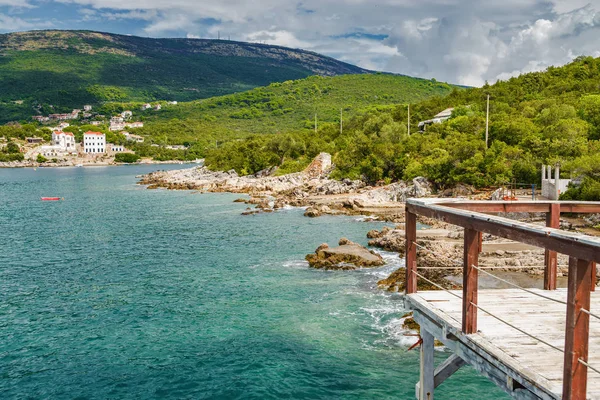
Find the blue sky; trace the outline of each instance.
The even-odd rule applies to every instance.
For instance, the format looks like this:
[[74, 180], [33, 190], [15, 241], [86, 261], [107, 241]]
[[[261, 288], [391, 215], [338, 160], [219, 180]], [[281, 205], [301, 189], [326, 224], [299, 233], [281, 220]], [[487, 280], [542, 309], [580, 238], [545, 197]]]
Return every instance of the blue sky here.
[[0, 33], [36, 29], [84, 29], [152, 37], [216, 38], [218, 34], [236, 40], [268, 43], [315, 51], [370, 69], [381, 70], [475, 86], [527, 72], [544, 69], [550, 65], [563, 65], [579, 55], [600, 56], [600, 0], [506, 0], [502, 1], [426, 0], [307, 0], [299, 1], [277, 0], [232, 0], [226, 1], [178, 0], [0, 0]]

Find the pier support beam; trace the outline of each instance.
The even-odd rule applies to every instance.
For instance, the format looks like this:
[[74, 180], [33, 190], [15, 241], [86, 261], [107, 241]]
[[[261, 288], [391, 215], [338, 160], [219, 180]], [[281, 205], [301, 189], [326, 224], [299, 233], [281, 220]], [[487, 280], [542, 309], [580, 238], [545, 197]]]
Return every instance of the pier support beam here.
[[[546, 250], [545, 253], [544, 290], [556, 290], [557, 286], [557, 251]], [[551, 228], [560, 229], [560, 204], [553, 204], [550, 205], [550, 211], [546, 215], [546, 226]]]
[[417, 215], [406, 210], [405, 224], [406, 254], [405, 258], [406, 272], [406, 294], [417, 293], [417, 275], [415, 274], [417, 271], [417, 249], [416, 245], [417, 235]]
[[434, 390], [435, 386], [434, 379], [434, 374], [435, 370], [434, 365], [434, 336], [426, 330], [421, 330], [421, 337], [423, 341], [420, 348], [420, 381], [417, 387], [418, 389], [418, 400], [434, 400]]
[[563, 400], [585, 400], [587, 391], [587, 378], [588, 370], [586, 366], [580, 363], [580, 359], [587, 362], [588, 358], [589, 334], [589, 315], [580, 310], [584, 309], [590, 311], [591, 290], [592, 282], [592, 262], [570, 257], [569, 262], [568, 288], [564, 367], [563, 384]]
[[463, 333], [470, 334], [477, 332], [477, 308], [472, 304], [477, 304], [478, 296], [477, 297], [478, 287], [478, 271], [472, 266], [478, 266], [478, 260], [480, 248], [480, 236], [478, 231], [469, 228], [465, 228], [464, 233], [464, 255], [463, 278], [462, 329]]

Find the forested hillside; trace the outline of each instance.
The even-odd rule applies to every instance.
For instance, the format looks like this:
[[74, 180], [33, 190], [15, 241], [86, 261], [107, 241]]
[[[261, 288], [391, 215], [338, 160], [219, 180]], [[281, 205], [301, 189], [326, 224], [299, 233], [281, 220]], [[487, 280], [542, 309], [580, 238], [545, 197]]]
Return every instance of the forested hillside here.
[[168, 100], [187, 101], [243, 91], [276, 82], [316, 75], [328, 76], [365, 73], [369, 71], [312, 52], [267, 45], [220, 40], [184, 39], [155, 39], [86, 31], [33, 31], [0, 35], [0, 123], [24, 119], [38, 112], [43, 113], [64, 112], [90, 104], [95, 105], [108, 101], [139, 101]]
[[[274, 136], [256, 135], [244, 141], [232, 141], [209, 153], [207, 160], [209, 166], [216, 169], [234, 168], [241, 172], [251, 173], [270, 165], [283, 165], [286, 171], [305, 164], [319, 150], [333, 153], [337, 177], [364, 178], [374, 183], [380, 180], [392, 181], [424, 175], [442, 187], [460, 183], [472, 184], [478, 187], [501, 184], [516, 180], [520, 183], [540, 183], [539, 171], [542, 164], [562, 163], [564, 176], [585, 176], [585, 182], [577, 196], [584, 199], [600, 199], [600, 63], [600, 59], [581, 57], [569, 65], [528, 74], [481, 88], [454, 90], [451, 94], [419, 102], [411, 106], [412, 135], [406, 135], [407, 105], [393, 105], [366, 110], [350, 120], [341, 134], [336, 124], [322, 124], [317, 134], [307, 131], [282, 134]], [[452, 118], [444, 123], [431, 126], [423, 133], [416, 133], [418, 121], [427, 120], [447, 107], [455, 107]], [[491, 96], [489, 149], [485, 148], [485, 119], [486, 97]]]

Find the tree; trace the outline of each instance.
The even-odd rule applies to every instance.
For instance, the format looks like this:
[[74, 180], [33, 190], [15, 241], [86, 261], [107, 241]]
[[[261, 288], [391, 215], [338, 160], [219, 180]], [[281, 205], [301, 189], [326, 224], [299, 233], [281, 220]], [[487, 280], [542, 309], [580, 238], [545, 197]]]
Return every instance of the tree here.
[[38, 154], [36, 160], [39, 163], [44, 163], [48, 161], [46, 157], [45, 158], [42, 154]]
[[115, 155], [115, 162], [130, 163], [134, 163], [138, 161], [141, 157], [138, 155], [134, 153], [119, 153]]

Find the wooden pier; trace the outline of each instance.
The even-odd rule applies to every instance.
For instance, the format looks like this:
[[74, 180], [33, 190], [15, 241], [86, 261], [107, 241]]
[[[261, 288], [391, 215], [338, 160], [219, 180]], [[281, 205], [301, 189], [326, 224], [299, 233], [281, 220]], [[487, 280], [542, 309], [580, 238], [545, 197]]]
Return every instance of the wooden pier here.
[[[462, 366], [469, 364], [516, 399], [564, 399], [569, 400], [600, 399], [600, 311], [600, 292], [595, 292], [596, 262], [600, 262], [600, 240], [590, 236], [558, 230], [560, 213], [600, 213], [600, 203], [574, 202], [487, 202], [451, 201], [439, 199], [419, 200], [410, 199], [406, 208], [406, 307], [414, 311], [414, 319], [421, 327], [421, 363], [420, 380], [416, 386], [416, 399], [433, 400], [435, 389]], [[417, 279], [428, 279], [419, 272], [416, 236], [416, 222], [418, 214], [464, 227], [463, 289], [459, 291], [447, 290], [417, 292]], [[546, 249], [544, 281], [545, 290], [522, 288], [515, 285], [510, 289], [478, 290], [478, 274], [494, 275], [478, 265], [482, 232]], [[507, 212], [546, 212], [546, 228], [493, 215]], [[557, 253], [569, 255], [568, 288], [556, 290]], [[454, 353], [436, 369], [434, 364], [434, 338], [440, 341]]]

